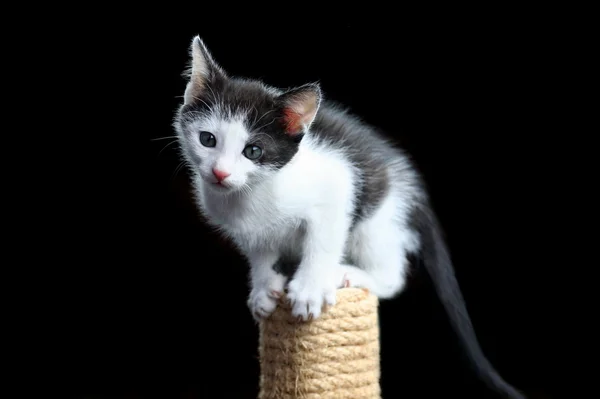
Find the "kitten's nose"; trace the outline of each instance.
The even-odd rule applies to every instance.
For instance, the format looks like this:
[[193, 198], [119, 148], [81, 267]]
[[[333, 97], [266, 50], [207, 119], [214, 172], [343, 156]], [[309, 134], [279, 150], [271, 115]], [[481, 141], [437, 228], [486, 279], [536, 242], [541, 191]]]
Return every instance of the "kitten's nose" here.
[[231, 174], [214, 168], [213, 171], [214, 176], [216, 177], [219, 182], [223, 181], [225, 179]]

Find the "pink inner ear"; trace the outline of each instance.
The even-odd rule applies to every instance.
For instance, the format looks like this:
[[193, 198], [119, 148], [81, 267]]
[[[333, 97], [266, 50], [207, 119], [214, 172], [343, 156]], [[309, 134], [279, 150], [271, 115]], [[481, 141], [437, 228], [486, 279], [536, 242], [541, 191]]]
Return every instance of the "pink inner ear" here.
[[287, 135], [294, 136], [301, 132], [302, 128], [302, 115], [298, 113], [289, 107], [284, 109], [283, 113], [284, 113], [285, 130]]
[[286, 134], [293, 136], [300, 134], [304, 126], [310, 124], [315, 116], [318, 108], [318, 102], [317, 93], [311, 92], [300, 92], [292, 95], [286, 99], [286, 103], [283, 110]]

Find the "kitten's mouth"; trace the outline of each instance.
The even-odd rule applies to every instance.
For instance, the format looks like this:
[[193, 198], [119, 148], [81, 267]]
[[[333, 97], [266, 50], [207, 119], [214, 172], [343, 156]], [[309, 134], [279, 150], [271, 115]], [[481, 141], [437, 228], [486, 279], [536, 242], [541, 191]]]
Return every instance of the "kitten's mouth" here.
[[221, 181], [211, 181], [211, 186], [219, 190], [226, 190], [231, 189], [231, 186], [228, 184]]
[[225, 181], [221, 180], [217, 180], [214, 176], [203, 176], [204, 178], [203, 179], [205, 183], [205, 185], [218, 192], [223, 192], [232, 190], [235, 186], [230, 182], [226, 180]]

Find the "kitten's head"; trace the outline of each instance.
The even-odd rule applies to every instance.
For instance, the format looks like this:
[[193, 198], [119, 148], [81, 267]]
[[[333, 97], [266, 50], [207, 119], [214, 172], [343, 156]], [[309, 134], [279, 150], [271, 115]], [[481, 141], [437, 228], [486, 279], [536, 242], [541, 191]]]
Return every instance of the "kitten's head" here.
[[318, 84], [308, 84], [285, 91], [268, 87], [258, 81], [230, 77], [215, 61], [199, 37], [194, 37], [191, 48], [191, 67], [183, 104], [179, 110], [175, 124], [183, 154], [193, 172], [201, 178], [205, 185], [218, 192], [226, 193], [243, 189], [268, 178], [289, 162], [297, 152], [299, 144], [315, 117], [321, 101], [321, 92]]

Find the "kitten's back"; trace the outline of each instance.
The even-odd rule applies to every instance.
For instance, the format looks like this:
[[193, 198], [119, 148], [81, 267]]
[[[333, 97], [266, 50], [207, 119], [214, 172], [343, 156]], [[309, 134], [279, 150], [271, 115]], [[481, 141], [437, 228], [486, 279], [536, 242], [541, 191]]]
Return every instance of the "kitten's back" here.
[[324, 101], [310, 129], [311, 140], [317, 145], [335, 149], [341, 151], [355, 169], [356, 177], [355, 185], [356, 197], [355, 223], [371, 215], [385, 197], [393, 191], [395, 196], [401, 195], [404, 204], [416, 201], [425, 194], [421, 187], [421, 180], [410, 160], [403, 150], [395, 145], [378, 130], [343, 108], [336, 104]]

